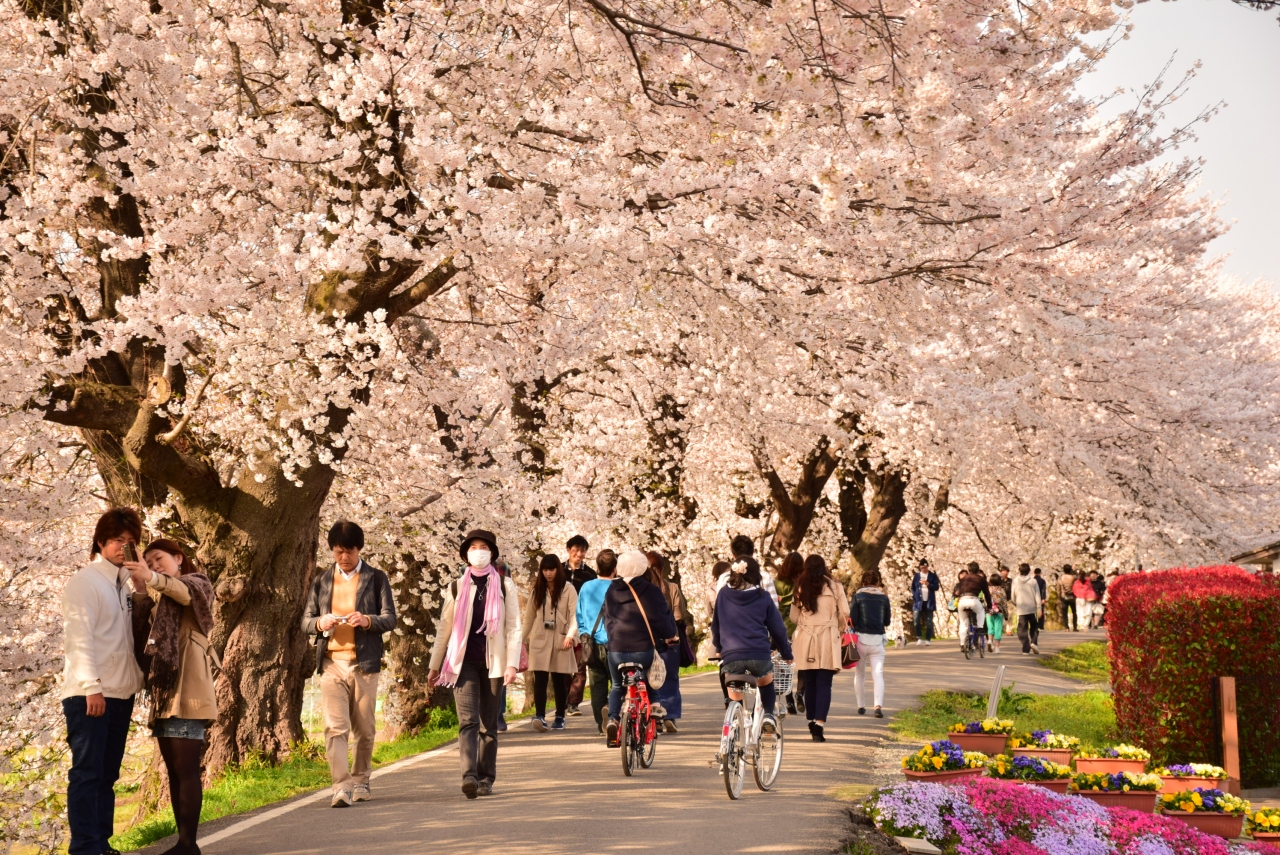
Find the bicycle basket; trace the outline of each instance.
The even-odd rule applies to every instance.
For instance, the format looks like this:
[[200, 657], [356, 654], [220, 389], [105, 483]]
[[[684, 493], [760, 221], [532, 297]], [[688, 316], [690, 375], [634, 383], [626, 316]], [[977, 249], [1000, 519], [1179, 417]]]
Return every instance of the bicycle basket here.
[[773, 669], [774, 683], [776, 691], [779, 696], [783, 696], [791, 692], [794, 684], [794, 666], [785, 662], [776, 659], [773, 664]]

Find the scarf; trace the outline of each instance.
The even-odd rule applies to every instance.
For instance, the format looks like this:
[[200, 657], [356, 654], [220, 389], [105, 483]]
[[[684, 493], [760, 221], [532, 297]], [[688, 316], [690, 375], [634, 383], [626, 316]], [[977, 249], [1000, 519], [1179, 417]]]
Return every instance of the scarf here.
[[[464, 656], [470, 630], [470, 616], [467, 612], [472, 602], [473, 570], [469, 569], [458, 583], [454, 606], [453, 625], [438, 685], [449, 687], [455, 686]], [[480, 573], [488, 577], [482, 628], [486, 637], [492, 640], [496, 636], [502, 621], [503, 593], [503, 580], [491, 563]], [[457, 605], [467, 603], [466, 608], [460, 613]]]
[[[144, 652], [150, 659], [147, 687], [155, 710], [162, 711], [168, 707], [180, 676], [179, 635], [185, 607], [170, 597], [162, 595], [154, 610], [149, 634]], [[190, 606], [200, 631], [207, 636], [212, 632], [214, 624], [213, 612], [214, 590], [208, 577], [198, 572], [181, 576], [180, 581], [185, 585], [191, 596]]]

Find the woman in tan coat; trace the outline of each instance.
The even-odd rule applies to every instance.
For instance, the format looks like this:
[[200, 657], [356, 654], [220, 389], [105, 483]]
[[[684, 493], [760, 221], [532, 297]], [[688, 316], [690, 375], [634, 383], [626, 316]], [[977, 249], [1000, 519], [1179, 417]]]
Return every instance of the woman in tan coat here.
[[550, 729], [563, 730], [569, 682], [578, 669], [573, 645], [579, 632], [576, 618], [577, 592], [567, 581], [565, 570], [557, 555], [547, 555], [542, 558], [531, 596], [526, 605], [522, 622], [523, 640], [527, 647], [529, 669], [533, 676], [535, 713], [532, 723], [535, 730], [545, 732], [548, 728], [545, 717], [548, 679], [553, 684], [555, 698], [555, 717]]
[[152, 699], [150, 726], [165, 764], [179, 841], [169, 852], [178, 855], [198, 855], [196, 836], [202, 804], [201, 760], [207, 728], [217, 716], [213, 674], [218, 663], [208, 638], [213, 628], [214, 591], [209, 578], [201, 573], [179, 544], [165, 538], [149, 543], [143, 557], [146, 563], [133, 562], [128, 565], [135, 588], [142, 590], [144, 585], [160, 596], [153, 613], [144, 656], [150, 659], [146, 687]]
[[831, 703], [833, 678], [841, 668], [841, 637], [849, 619], [849, 606], [842, 587], [833, 579], [821, 555], [809, 555], [804, 562], [803, 569], [796, 577], [790, 617], [795, 627], [792, 643], [796, 669], [803, 682], [803, 693], [810, 732], [814, 741], [825, 742], [824, 727]]

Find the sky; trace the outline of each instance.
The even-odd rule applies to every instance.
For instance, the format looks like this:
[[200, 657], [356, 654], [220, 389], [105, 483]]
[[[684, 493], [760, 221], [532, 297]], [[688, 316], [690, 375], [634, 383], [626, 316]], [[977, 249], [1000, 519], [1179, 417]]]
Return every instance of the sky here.
[[1198, 60], [1202, 64], [1186, 95], [1169, 109], [1169, 123], [1189, 120], [1204, 108], [1226, 102], [1214, 118], [1197, 126], [1197, 140], [1183, 147], [1178, 154], [1204, 159], [1200, 192], [1224, 203], [1218, 214], [1233, 226], [1228, 234], [1211, 244], [1211, 254], [1226, 255], [1225, 272], [1243, 279], [1265, 279], [1280, 288], [1280, 23], [1275, 12], [1254, 11], [1223, 0], [1151, 0], [1136, 4], [1127, 16], [1134, 26], [1127, 40], [1120, 42], [1079, 87], [1083, 95], [1100, 96], [1122, 89], [1134, 93], [1116, 99], [1117, 105], [1131, 106], [1144, 85], [1155, 79], [1168, 60], [1174, 59], [1167, 80], [1175, 81]]

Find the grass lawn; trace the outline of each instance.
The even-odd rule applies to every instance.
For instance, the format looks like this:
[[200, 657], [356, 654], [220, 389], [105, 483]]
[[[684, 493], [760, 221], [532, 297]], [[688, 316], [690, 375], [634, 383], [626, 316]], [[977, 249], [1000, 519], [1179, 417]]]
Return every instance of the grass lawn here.
[[1090, 682], [1110, 683], [1109, 663], [1107, 656], [1107, 646], [1105, 641], [1090, 641], [1069, 647], [1056, 654], [1044, 657], [1039, 660], [1042, 665], [1070, 677]]
[[[1086, 691], [1069, 695], [1034, 695], [1006, 690], [1002, 694], [999, 716], [1014, 719], [1017, 732], [1048, 729], [1080, 738], [1085, 749], [1101, 749], [1113, 743], [1116, 725], [1111, 694], [1101, 691]], [[922, 695], [919, 706], [898, 713], [888, 727], [902, 739], [926, 741], [942, 738], [953, 724], [983, 719], [986, 711], [986, 695], [935, 690]]]
[[[201, 818], [202, 822], [245, 812], [307, 792], [327, 787], [331, 782], [322, 744], [310, 741], [297, 748], [288, 760], [278, 765], [250, 762], [228, 770], [205, 791]], [[375, 769], [406, 757], [433, 749], [455, 738], [457, 731], [456, 720], [452, 726], [428, 730], [376, 745], [373, 760]], [[125, 832], [112, 838], [112, 846], [121, 851], [137, 850], [174, 833], [176, 829], [171, 809], [167, 805], [163, 810], [146, 818]]]

